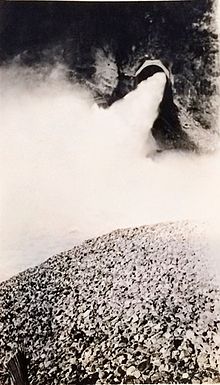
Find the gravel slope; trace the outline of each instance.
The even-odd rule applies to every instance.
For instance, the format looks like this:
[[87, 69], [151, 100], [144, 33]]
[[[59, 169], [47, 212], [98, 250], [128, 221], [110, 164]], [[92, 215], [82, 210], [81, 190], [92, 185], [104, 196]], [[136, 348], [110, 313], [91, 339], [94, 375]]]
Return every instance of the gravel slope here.
[[38, 267], [26, 271], [0, 285], [0, 383], [5, 385], [9, 382], [3, 363], [19, 345], [24, 346], [30, 359], [30, 376], [31, 384], [42, 385], [59, 384], [170, 383], [183, 383], [220, 382], [220, 335], [218, 327], [220, 323], [219, 291], [204, 258], [206, 245], [195, 224], [184, 223], [164, 224], [125, 230], [119, 230], [107, 235], [87, 241], [71, 250], [51, 258]]

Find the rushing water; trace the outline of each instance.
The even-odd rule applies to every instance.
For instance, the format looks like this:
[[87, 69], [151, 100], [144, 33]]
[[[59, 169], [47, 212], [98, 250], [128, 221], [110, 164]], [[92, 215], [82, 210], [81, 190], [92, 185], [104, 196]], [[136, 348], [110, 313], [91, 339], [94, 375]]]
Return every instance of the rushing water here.
[[210, 154], [198, 155], [172, 151], [155, 155], [153, 139], [149, 135], [149, 130], [156, 116], [165, 81], [165, 74], [157, 74], [145, 82], [135, 91], [106, 110], [97, 107], [88, 93], [84, 90], [65, 81], [63, 74], [65, 70], [61, 67], [54, 68], [43, 80], [39, 74], [12, 66], [1, 70], [1, 102], [0, 107], [1, 147], [0, 159], [1, 199], [1, 264], [0, 279], [4, 279], [25, 268], [36, 264], [55, 253], [70, 248], [75, 244], [86, 238], [105, 233], [113, 229], [160, 222], [188, 219], [215, 219], [215, 224], [220, 218], [220, 153], [218, 149]]

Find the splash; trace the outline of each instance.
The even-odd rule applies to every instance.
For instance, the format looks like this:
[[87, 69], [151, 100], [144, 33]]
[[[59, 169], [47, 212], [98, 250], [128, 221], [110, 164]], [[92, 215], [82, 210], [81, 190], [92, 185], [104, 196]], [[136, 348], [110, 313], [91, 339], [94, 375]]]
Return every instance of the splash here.
[[4, 279], [27, 267], [35, 265], [53, 254], [69, 248], [85, 239], [108, 232], [115, 229], [169, 221], [190, 220], [220, 220], [220, 177], [219, 173], [220, 153], [218, 149], [212, 153], [201, 155], [172, 151], [154, 155], [155, 143], [149, 132], [156, 115], [165, 82], [165, 75], [160, 73], [150, 78], [122, 100], [117, 102], [105, 111], [94, 104], [90, 94], [78, 86], [68, 83], [65, 79], [65, 69], [59, 66], [50, 71], [33, 71], [12, 66], [0, 70], [2, 99], [0, 108], [1, 142], [0, 169], [2, 185], [1, 194], [1, 268], [0, 279]]

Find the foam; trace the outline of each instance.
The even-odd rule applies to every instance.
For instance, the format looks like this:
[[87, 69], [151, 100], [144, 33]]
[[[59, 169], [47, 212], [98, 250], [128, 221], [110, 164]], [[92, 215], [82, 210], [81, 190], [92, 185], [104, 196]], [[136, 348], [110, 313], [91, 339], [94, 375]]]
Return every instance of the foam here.
[[1, 280], [29, 266], [36, 264], [53, 254], [69, 248], [85, 239], [111, 231], [115, 229], [169, 221], [190, 220], [211, 220], [215, 217], [215, 222], [220, 219], [220, 181], [219, 174], [220, 150], [201, 156], [172, 151], [153, 156], [155, 144], [149, 132], [157, 113], [157, 109], [162, 95], [165, 78], [165, 74], [159, 73], [140, 85], [138, 89], [106, 110], [96, 107], [89, 93], [77, 86], [73, 86], [65, 80], [65, 69], [59, 66], [45, 73], [39, 70], [35, 72], [12, 66], [1, 70], [1, 92], [5, 93], [0, 108], [1, 142], [0, 169], [2, 185], [1, 194], [1, 221], [2, 225], [1, 244]]

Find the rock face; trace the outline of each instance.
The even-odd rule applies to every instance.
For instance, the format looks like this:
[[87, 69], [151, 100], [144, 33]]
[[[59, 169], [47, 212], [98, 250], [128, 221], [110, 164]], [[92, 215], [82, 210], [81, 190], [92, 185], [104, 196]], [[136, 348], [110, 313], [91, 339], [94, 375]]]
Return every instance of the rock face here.
[[[35, 68], [49, 67], [59, 63], [66, 66], [65, 76], [72, 82], [81, 84], [89, 89], [98, 105], [104, 107], [108, 107], [134, 89], [134, 75], [145, 54], [151, 60], [159, 59], [168, 64], [173, 73], [173, 87], [167, 87], [164, 99], [159, 108], [160, 115], [154, 125], [152, 133], [161, 150], [174, 148], [183, 150], [200, 151], [201, 147], [193, 139], [200, 134], [203, 141], [208, 136], [207, 131], [213, 129], [218, 130], [218, 85], [219, 71], [218, 67], [219, 47], [215, 16], [217, 0], [196, 0], [192, 2], [182, 2], [180, 10], [178, 2], [155, 2], [129, 3], [111, 2], [94, 4], [70, 2], [27, 2], [21, 6], [15, 2], [0, 2], [0, 66], [15, 63]], [[183, 116], [189, 118], [187, 122], [188, 130], [184, 130], [184, 121]], [[178, 114], [177, 100], [185, 114]]]
[[165, 224], [118, 231], [92, 240], [87, 241], [71, 250], [53, 257], [38, 267], [28, 270], [0, 285], [0, 383], [9, 385], [9, 379], [3, 364], [17, 347], [23, 345], [30, 361], [29, 372], [30, 384], [101, 384], [134, 383], [213, 383], [219, 381], [220, 357], [219, 350], [220, 340], [218, 326], [220, 322], [219, 305], [219, 289], [216, 285], [203, 257], [205, 247], [195, 225], [184, 223]]
[[[120, 98], [127, 86], [124, 76], [133, 65], [146, 54], [152, 59], [165, 60], [172, 65], [175, 95], [181, 103], [203, 127], [210, 128], [213, 124], [213, 114], [219, 102], [213, 103], [212, 96], [216, 95], [218, 75], [218, 37], [215, 30], [214, 12], [216, 0], [196, 0], [192, 2], [184, 1], [179, 8], [179, 3], [174, 1], [155, 2], [99, 2], [95, 3], [65, 2], [43, 2], [39, 1], [22, 3], [22, 7], [16, 2], [0, 2], [0, 64], [13, 60], [20, 60], [22, 64], [34, 66], [44, 63], [63, 62], [85, 83], [85, 79], [94, 80], [94, 85], [100, 95], [99, 83], [101, 72], [96, 73], [97, 50], [109, 48], [108, 56], [112, 56], [117, 64], [119, 73], [115, 75], [115, 82], [119, 74], [119, 86], [115, 98]], [[109, 94], [101, 95], [104, 99]]]

